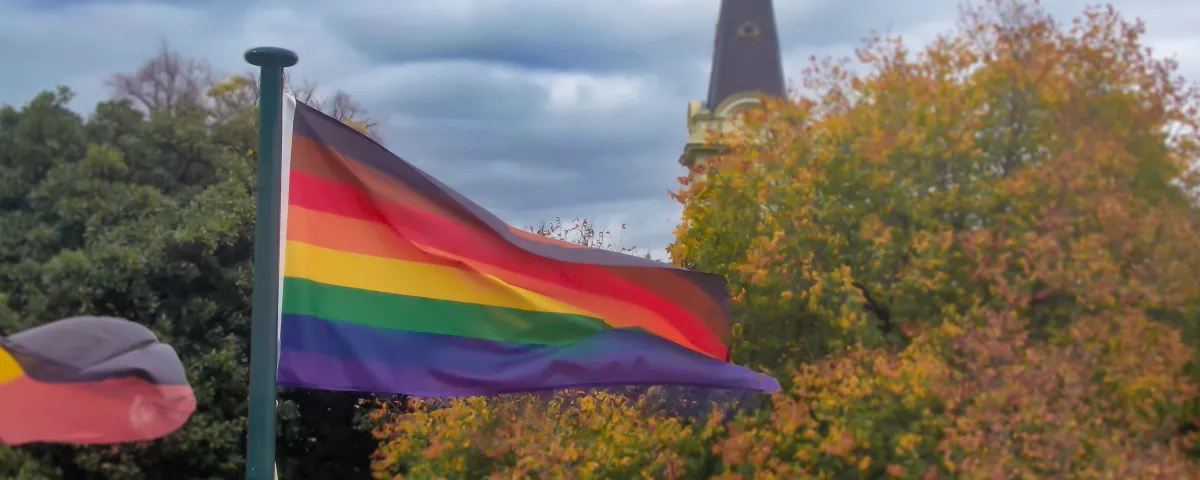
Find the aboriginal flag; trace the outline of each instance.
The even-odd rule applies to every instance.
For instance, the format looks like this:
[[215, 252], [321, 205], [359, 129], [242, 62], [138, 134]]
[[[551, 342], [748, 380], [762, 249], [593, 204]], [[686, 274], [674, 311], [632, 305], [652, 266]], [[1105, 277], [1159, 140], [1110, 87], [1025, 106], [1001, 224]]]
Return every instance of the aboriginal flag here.
[[150, 440], [161, 437], [179, 428], [194, 411], [196, 402], [179, 358], [173, 348], [160, 342], [149, 329], [132, 321], [109, 317], [72, 317], [40, 326], [0, 339], [0, 442], [11, 445], [33, 442], [104, 444]]

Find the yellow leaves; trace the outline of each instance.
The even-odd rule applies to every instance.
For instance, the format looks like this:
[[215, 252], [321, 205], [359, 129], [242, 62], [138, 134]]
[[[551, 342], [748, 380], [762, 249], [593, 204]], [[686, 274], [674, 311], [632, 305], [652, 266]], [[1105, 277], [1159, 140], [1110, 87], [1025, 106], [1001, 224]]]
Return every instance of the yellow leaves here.
[[[791, 391], [773, 397], [770, 411], [722, 423], [718, 415], [691, 426], [602, 394], [572, 397], [572, 402], [520, 400], [453, 403], [442, 413], [422, 410], [393, 421], [380, 470], [410, 462], [458, 471], [480, 463], [507, 477], [574, 478], [656, 478], [695, 467], [696, 458], [717, 466], [716, 478], [962, 477], [1137, 478], [1159, 471], [1196, 473], [1165, 435], [1197, 400], [1195, 380], [1185, 370], [1196, 349], [1180, 333], [1200, 312], [1200, 227], [1186, 193], [1200, 178], [1184, 170], [1200, 153], [1196, 93], [1171, 84], [1169, 63], [1141, 54], [1136, 26], [1099, 10], [1065, 31], [1020, 1], [967, 10], [962, 27], [922, 49], [906, 50], [894, 39], [877, 38], [857, 53], [861, 69], [824, 61], [804, 81], [814, 93], [807, 98], [773, 101], [745, 119], [743, 128], [720, 137], [731, 149], [683, 181], [674, 196], [684, 207], [671, 252], [673, 261], [728, 277], [741, 323], [734, 325], [735, 359], [793, 378]], [[1165, 140], [1160, 133], [1172, 121], [1186, 132]]]
[[896, 443], [896, 454], [905, 455], [915, 452], [917, 447], [922, 443], [922, 438], [912, 433], [906, 433], [898, 436]]
[[226, 80], [211, 87], [206, 93], [211, 97], [218, 97], [233, 94], [241, 91], [244, 89], [252, 86], [250, 78], [242, 75], [232, 75]]
[[410, 469], [408, 475], [420, 477], [426, 472], [443, 476], [477, 478], [491, 476], [507, 478], [534, 476], [544, 478], [674, 478], [683, 467], [687, 457], [704, 453], [702, 438], [710, 438], [721, 430], [720, 423], [712, 423], [699, 431], [683, 424], [677, 419], [652, 412], [646, 402], [660, 393], [652, 388], [637, 402], [606, 392], [565, 392], [548, 399], [526, 395], [508, 396], [487, 400], [477, 398], [454, 400], [435, 406], [426, 403], [407, 414], [385, 416], [375, 435], [386, 442], [373, 466], [377, 478], [389, 478], [405, 465]]
[[348, 118], [343, 120], [345, 124], [365, 135], [372, 136], [375, 134], [371, 131], [367, 123], [358, 119]]
[[818, 309], [818, 303], [824, 289], [824, 284], [820, 278], [816, 278], [806, 292], [806, 296], [808, 299], [808, 307], [813, 310]]
[[589, 396], [588, 397], [584, 397], [579, 400], [578, 403], [579, 408], [584, 412], [589, 412], [595, 409], [595, 399]]
[[847, 432], [841, 431], [835, 426], [821, 447], [825, 454], [837, 457], [846, 457], [851, 452], [855, 445], [852, 435]]

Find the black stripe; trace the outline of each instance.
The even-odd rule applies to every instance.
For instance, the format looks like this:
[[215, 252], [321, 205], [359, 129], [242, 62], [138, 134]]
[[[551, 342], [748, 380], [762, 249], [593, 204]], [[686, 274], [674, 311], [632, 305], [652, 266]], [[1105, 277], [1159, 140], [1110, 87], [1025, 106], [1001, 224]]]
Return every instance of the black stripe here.
[[464, 218], [474, 218], [508, 242], [536, 255], [565, 262], [617, 267], [636, 267], [672, 270], [695, 285], [729, 313], [729, 297], [726, 279], [721, 276], [688, 270], [678, 266], [622, 253], [596, 248], [571, 248], [534, 241], [520, 236], [509, 230], [505, 222], [488, 211], [394, 154], [370, 138], [339, 121], [307, 105], [298, 104], [292, 134], [303, 136], [334, 149], [343, 155], [394, 178], [420, 194], [454, 212], [462, 212]]
[[152, 383], [166, 385], [188, 385], [183, 365], [173, 348], [159, 342], [153, 333], [144, 326], [124, 319], [109, 317], [72, 317], [22, 331], [0, 340], [0, 346], [9, 352], [29, 377], [42, 382], [61, 383], [88, 382], [127, 376], [138, 376]]

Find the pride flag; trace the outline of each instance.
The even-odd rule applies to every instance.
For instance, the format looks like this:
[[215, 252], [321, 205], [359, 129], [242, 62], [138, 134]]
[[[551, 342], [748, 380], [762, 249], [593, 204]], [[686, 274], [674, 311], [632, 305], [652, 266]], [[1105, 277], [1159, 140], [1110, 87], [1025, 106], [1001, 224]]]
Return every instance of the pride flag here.
[[280, 386], [335, 390], [402, 393], [421, 396], [461, 396], [597, 386], [664, 384], [770, 391], [780, 388], [775, 379], [728, 363], [729, 299], [724, 279], [629, 255], [552, 240], [513, 227], [344, 124], [285, 95], [283, 117], [280, 348], [277, 381]]
[[0, 339], [0, 443], [14, 445], [35, 442], [102, 444], [143, 441], [161, 437], [181, 427], [195, 409], [196, 402], [179, 358], [170, 346], [160, 343], [152, 332], [143, 326], [123, 319], [108, 317], [74, 317], [46, 324]]

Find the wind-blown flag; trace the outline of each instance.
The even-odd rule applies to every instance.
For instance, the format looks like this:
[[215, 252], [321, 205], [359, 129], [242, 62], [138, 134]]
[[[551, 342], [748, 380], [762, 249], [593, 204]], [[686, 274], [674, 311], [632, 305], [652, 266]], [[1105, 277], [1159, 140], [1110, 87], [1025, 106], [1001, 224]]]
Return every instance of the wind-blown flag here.
[[516, 229], [344, 124], [285, 95], [283, 127], [280, 355], [277, 380], [280, 386], [335, 390], [402, 393], [423, 396], [464, 396], [591, 386], [665, 384], [774, 391], [780, 387], [773, 378], [727, 363], [730, 303], [724, 278], [620, 253], [578, 246]]
[[144, 441], [162, 437], [183, 425], [195, 408], [195, 399], [178, 356], [170, 346], [160, 343], [152, 332], [143, 326], [123, 319], [108, 317], [74, 317], [43, 325], [0, 339], [0, 442], [11, 445], [35, 442], [98, 444]]

